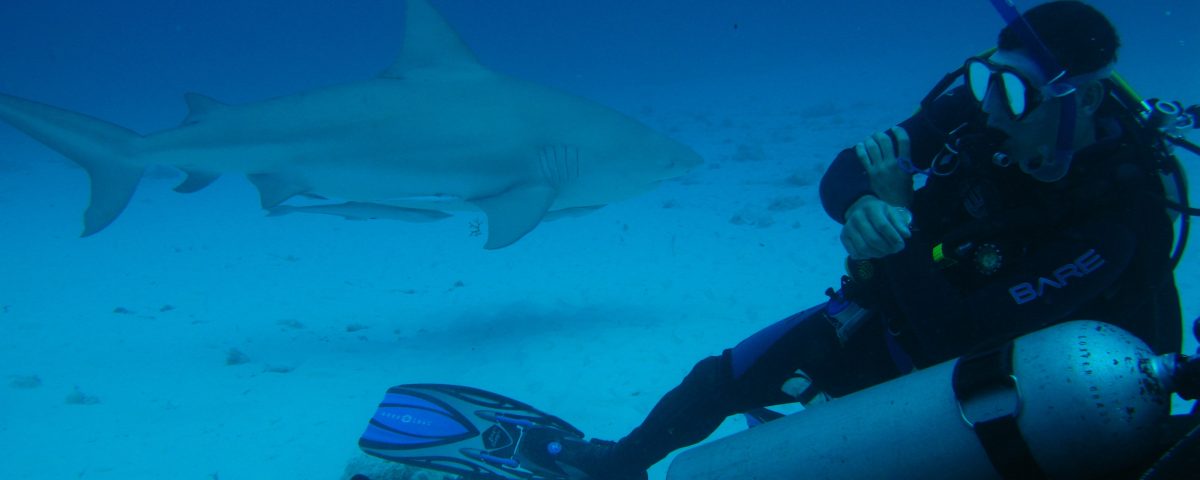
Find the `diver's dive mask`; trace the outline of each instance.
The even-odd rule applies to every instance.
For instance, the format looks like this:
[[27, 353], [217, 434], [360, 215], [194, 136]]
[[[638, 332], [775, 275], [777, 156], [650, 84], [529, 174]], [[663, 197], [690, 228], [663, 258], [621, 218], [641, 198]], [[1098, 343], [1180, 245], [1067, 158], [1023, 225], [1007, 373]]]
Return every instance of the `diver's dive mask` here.
[[989, 90], [1001, 95], [1007, 112], [1013, 120], [1020, 121], [1024, 119], [1044, 101], [1050, 98], [1061, 98], [1069, 96], [1075, 92], [1076, 88], [1073, 84], [1064, 81], [1066, 72], [1062, 72], [1040, 88], [1018, 70], [1010, 66], [994, 63], [985, 56], [976, 56], [966, 60], [962, 69], [965, 81], [975, 99], [980, 102], [984, 102]]

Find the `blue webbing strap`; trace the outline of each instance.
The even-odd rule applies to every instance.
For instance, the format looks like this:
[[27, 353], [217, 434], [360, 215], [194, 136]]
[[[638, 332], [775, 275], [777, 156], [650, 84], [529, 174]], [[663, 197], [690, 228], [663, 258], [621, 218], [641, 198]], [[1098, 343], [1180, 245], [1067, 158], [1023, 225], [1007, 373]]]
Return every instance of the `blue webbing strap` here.
[[[1016, 7], [1012, 0], [989, 0], [1006, 24], [1014, 28], [1034, 61], [1048, 80], [1066, 77], [1066, 71], [1038, 36]], [[1075, 102], [1071, 97], [1073, 92], [1063, 98], [1054, 157], [1055, 164], [1071, 162], [1074, 152], [1074, 136], [1077, 114]]]
[[1019, 12], [1012, 0], [990, 0], [992, 4], [1005, 22], [1014, 27], [1022, 42], [1029, 49], [1033, 59], [1042, 70], [1047, 79], [1053, 79], [1065, 70], [1058, 62], [1052, 53], [1040, 39], [1026, 20]]

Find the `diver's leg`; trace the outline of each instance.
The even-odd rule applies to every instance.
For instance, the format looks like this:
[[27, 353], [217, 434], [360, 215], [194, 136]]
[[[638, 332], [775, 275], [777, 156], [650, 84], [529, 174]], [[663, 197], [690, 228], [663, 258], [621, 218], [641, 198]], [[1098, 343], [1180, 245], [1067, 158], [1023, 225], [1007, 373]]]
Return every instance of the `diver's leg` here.
[[[844, 367], [857, 368], [863, 363], [876, 364], [884, 357], [872, 353], [859, 360], [844, 347], [861, 347], [854, 343], [857, 334], [843, 347], [822, 304], [788, 317], [746, 339], [733, 348], [699, 362], [680, 384], [663, 397], [640, 426], [618, 442], [595, 442], [587, 448], [578, 449], [562, 461], [575, 465], [595, 479], [614, 479], [635, 478], [674, 450], [699, 442], [712, 433], [727, 416], [759, 407], [797, 401], [780, 387], [800, 370], [812, 376], [818, 388], [828, 384], [838, 388], [837, 381], [824, 381]], [[851, 360], [848, 365], [828, 365], [846, 360]], [[860, 331], [882, 331], [864, 327]], [[876, 346], [863, 344], [871, 350]]]
[[706, 358], [697, 363], [680, 384], [665, 395], [652, 410], [642, 424], [616, 444], [614, 457], [643, 469], [655, 464], [674, 450], [697, 443], [711, 434], [729, 416], [757, 407], [795, 401], [779, 388], [798, 369], [803, 369], [804, 357], [822, 358], [832, 354], [838, 344], [833, 328], [825, 318], [823, 304], [786, 318], [760, 331], [719, 355]]

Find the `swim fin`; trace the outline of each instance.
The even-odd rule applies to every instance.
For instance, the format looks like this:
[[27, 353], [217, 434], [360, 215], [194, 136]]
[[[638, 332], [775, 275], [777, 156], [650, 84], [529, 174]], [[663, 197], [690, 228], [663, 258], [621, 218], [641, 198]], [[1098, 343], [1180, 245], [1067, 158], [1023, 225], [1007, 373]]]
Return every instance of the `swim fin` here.
[[490, 392], [466, 386], [439, 384], [408, 384], [390, 387], [359, 441], [359, 446], [366, 454], [411, 466], [448, 472], [472, 480], [565, 480], [570, 477], [555, 461], [564, 441], [582, 441], [583, 432], [557, 417], [544, 413], [524, 403]]

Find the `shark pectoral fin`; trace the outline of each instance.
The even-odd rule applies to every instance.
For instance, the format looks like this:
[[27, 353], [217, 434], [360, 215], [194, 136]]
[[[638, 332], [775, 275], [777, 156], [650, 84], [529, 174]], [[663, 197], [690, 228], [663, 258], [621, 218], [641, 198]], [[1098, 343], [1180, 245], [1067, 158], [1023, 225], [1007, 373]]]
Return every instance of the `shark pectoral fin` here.
[[290, 181], [280, 175], [274, 174], [248, 174], [247, 177], [258, 190], [260, 195], [260, 203], [262, 208], [268, 210], [281, 204], [285, 201], [293, 196], [304, 193], [307, 189]]
[[80, 236], [86, 237], [96, 233], [105, 228], [115, 220], [129, 203], [144, 172], [144, 168], [114, 163], [103, 165], [84, 165], [91, 180], [90, 202], [84, 214], [84, 230]]
[[483, 248], [490, 249], [498, 249], [512, 244], [536, 227], [551, 206], [557, 194], [551, 186], [534, 184], [515, 187], [500, 194], [471, 200], [476, 205], [484, 211], [488, 218], [488, 239]]
[[174, 191], [181, 193], [194, 193], [206, 187], [219, 178], [220, 174], [216, 173], [193, 170], [187, 169], [183, 169], [187, 176], [185, 180], [174, 188]]

